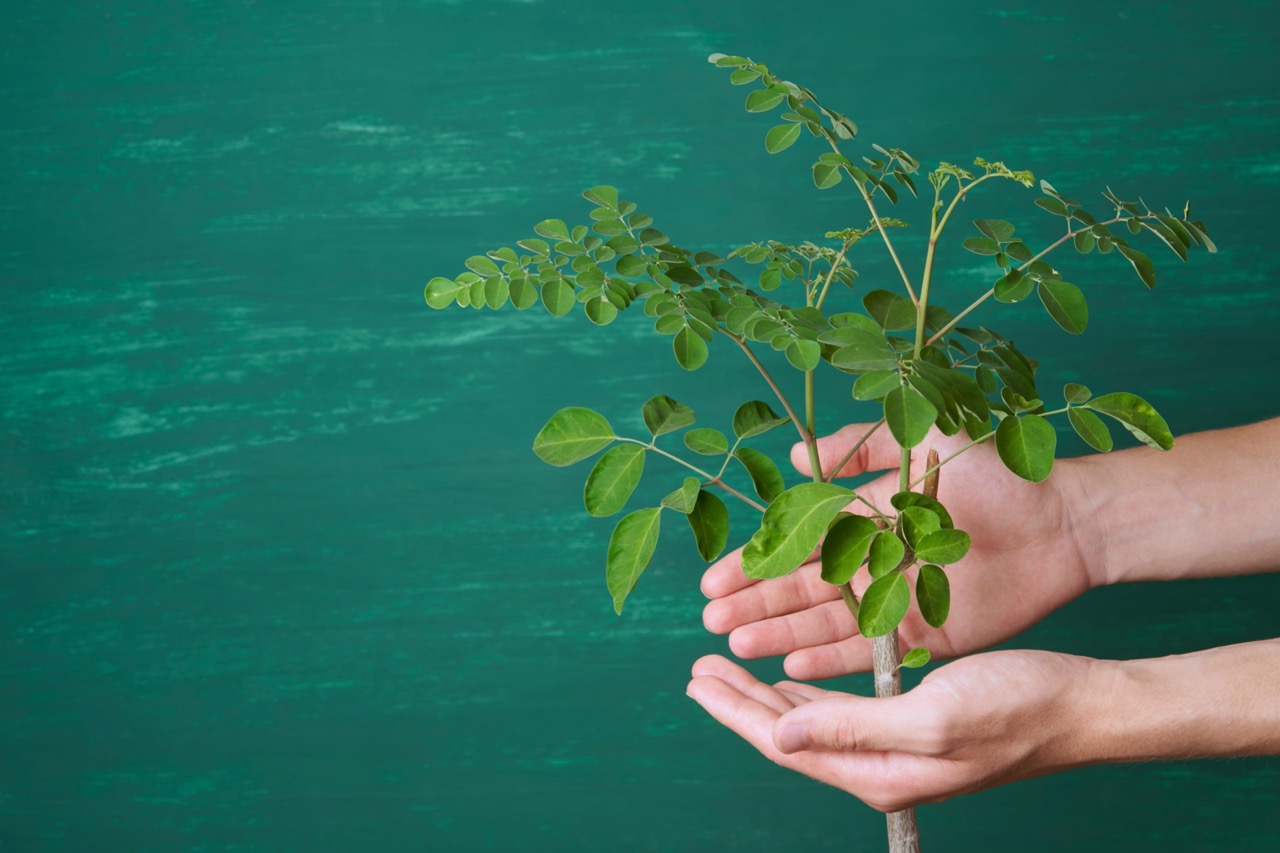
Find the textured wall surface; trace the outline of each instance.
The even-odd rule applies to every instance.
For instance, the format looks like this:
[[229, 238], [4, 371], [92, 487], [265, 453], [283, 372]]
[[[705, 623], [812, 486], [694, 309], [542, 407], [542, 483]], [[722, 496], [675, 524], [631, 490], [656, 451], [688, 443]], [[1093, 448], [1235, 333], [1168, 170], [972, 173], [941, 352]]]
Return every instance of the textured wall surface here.
[[[1084, 339], [1068, 339], [1033, 306], [1006, 308], [998, 324], [1041, 359], [1047, 389], [1069, 380], [1147, 395], [1179, 432], [1243, 423], [1280, 413], [1270, 341], [1280, 320], [1274, 226], [1280, 207], [1280, 78], [1272, 38], [1280, 18], [1266, 2], [760, 3], [755, 0], [632, 4], [405, 0], [8, 4], [0, 63], [0, 644], [0, 846], [7, 851], [882, 850], [883, 819], [851, 798], [775, 767], [703, 715], [683, 694], [690, 662], [726, 645], [703, 631], [692, 541], [665, 543], [621, 618], [613, 616], [601, 574], [610, 525], [580, 510], [581, 469], [550, 470], [528, 452], [531, 436], [555, 408], [584, 403], [638, 429], [638, 404], [657, 392], [691, 403], [706, 424], [723, 427], [740, 399], [762, 395], [749, 365], [718, 349], [708, 370], [685, 375], [641, 317], [601, 331], [579, 317], [427, 310], [420, 289], [431, 275], [460, 273], [463, 258], [522, 237], [543, 217], [585, 220], [584, 187], [615, 183], [681, 244], [723, 251], [753, 239], [804, 240], [866, 219], [847, 193], [813, 189], [802, 146], [770, 159], [760, 143], [767, 125], [704, 59], [712, 50], [753, 55], [854, 117], [864, 141], [905, 147], [924, 162], [1002, 159], [1086, 200], [1105, 186], [1163, 207], [1191, 198], [1221, 249], [1185, 264], [1153, 245], [1161, 284], [1148, 293], [1120, 263], [1079, 262], [1094, 314]], [[921, 809], [927, 846], [946, 850], [1280, 849], [1280, 762], [1247, 760], [1083, 769]], [[1277, 576], [1097, 590], [1010, 644], [1107, 657], [1155, 656], [1276, 635]], [[1032, 235], [1055, 227], [1019, 188], [1000, 188], [965, 214], [1009, 217]], [[943, 294], [987, 286], [971, 256], [950, 249]], [[823, 429], [863, 417], [842, 385], [826, 392]], [[891, 269], [871, 247], [856, 261], [865, 282], [890, 282]]]

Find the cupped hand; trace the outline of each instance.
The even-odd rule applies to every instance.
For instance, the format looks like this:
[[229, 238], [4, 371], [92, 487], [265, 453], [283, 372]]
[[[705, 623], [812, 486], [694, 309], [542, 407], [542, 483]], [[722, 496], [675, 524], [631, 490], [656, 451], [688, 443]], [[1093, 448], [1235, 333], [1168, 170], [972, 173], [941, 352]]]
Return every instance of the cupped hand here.
[[1093, 720], [1102, 716], [1108, 682], [1106, 663], [1052, 652], [1000, 651], [967, 657], [933, 671], [911, 692], [887, 698], [864, 698], [790, 682], [766, 685], [723, 657], [709, 656], [696, 661], [687, 693], [715, 718], [776, 763], [852, 794], [879, 811], [891, 812], [1090, 762], [1097, 742]]
[[[1100, 538], [1089, 527], [1088, 498], [1079, 469], [1060, 459], [1048, 480], [1038, 484], [1024, 481], [1005, 469], [990, 442], [967, 450], [940, 469], [938, 497], [951, 514], [956, 527], [969, 533], [973, 544], [964, 559], [946, 569], [951, 585], [951, 615], [941, 629], [930, 628], [913, 606], [899, 628], [903, 647], [926, 646], [935, 658], [952, 657], [991, 646], [1017, 634], [1091, 587], [1088, 567], [1096, 561]], [[714, 633], [729, 633], [730, 649], [741, 659], [785, 655], [784, 668], [789, 677], [808, 681], [871, 669], [870, 643], [861, 636], [836, 587], [821, 580], [819, 563], [810, 563], [785, 577], [757, 582], [743, 577], [740, 549], [729, 554], [705, 571], [701, 590], [712, 600], [704, 609], [704, 625]], [[891, 514], [890, 498], [898, 491], [899, 450], [887, 429], [881, 428], [841, 467], [841, 478], [881, 470], [891, 472], [858, 489], [860, 497]], [[873, 425], [851, 425], [819, 441], [819, 456], [826, 475]], [[945, 437], [935, 430], [912, 451], [912, 478], [924, 473], [927, 450], [934, 447], [943, 459], [970, 443], [964, 435]], [[807, 476], [811, 470], [804, 444], [797, 444], [790, 454], [796, 469]], [[855, 575], [854, 588], [860, 595], [871, 580], [864, 568]], [[859, 502], [848, 509], [871, 516], [871, 509]]]

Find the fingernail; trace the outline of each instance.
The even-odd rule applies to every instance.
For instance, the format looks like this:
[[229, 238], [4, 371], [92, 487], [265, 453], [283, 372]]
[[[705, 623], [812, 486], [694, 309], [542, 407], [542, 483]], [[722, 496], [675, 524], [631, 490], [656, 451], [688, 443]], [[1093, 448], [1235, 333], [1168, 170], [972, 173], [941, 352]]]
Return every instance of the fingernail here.
[[785, 724], [778, 732], [775, 739], [776, 745], [781, 752], [789, 754], [806, 748], [806, 744], [804, 728], [800, 723]]

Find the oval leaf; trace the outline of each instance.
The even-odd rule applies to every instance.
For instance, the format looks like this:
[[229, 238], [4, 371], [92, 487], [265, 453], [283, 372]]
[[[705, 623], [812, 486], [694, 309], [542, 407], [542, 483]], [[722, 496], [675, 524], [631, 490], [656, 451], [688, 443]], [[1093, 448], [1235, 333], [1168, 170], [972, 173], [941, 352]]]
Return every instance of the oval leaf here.
[[884, 530], [878, 533], [871, 543], [869, 553], [868, 570], [873, 578], [879, 578], [895, 570], [903, 561], [905, 554], [905, 547], [901, 540], [892, 531]]
[[937, 530], [941, 529], [941, 519], [937, 514], [926, 508], [919, 506], [911, 506], [901, 512], [903, 533], [908, 543], [913, 547], [917, 547], [924, 536]]
[[1142, 281], [1150, 289], [1155, 287], [1155, 275], [1154, 266], [1146, 254], [1138, 250], [1116, 243], [1116, 248], [1130, 263]]
[[931, 658], [931, 652], [926, 648], [918, 647], [910, 650], [903, 658], [900, 665], [904, 668], [917, 668], [926, 665]]
[[1117, 420], [1137, 438], [1152, 447], [1163, 450], [1170, 450], [1175, 442], [1166, 422], [1150, 404], [1136, 395], [1126, 392], [1117, 392], [1092, 399], [1086, 404], [1087, 408], [1107, 415]]
[[805, 483], [785, 491], [772, 502], [763, 515], [761, 526], [744, 548], [742, 555], [743, 572], [747, 577], [759, 579], [784, 576], [794, 570], [814, 551], [834, 516], [853, 498], [851, 490], [828, 483]]
[[693, 477], [686, 477], [681, 487], [665, 497], [662, 502], [663, 506], [688, 515], [694, 508], [700, 487], [699, 481]]
[[797, 338], [790, 340], [785, 349], [785, 354], [788, 361], [797, 369], [803, 371], [810, 371], [816, 368], [821, 358], [821, 346], [816, 341]]
[[942, 527], [947, 528], [955, 527], [953, 521], [949, 513], [941, 503], [934, 498], [917, 492], [904, 491], [896, 494], [891, 498], [891, 505], [900, 511], [904, 511], [910, 507], [918, 506], [929, 510], [937, 516]]
[[949, 581], [944, 571], [936, 565], [928, 564], [921, 567], [916, 583], [916, 598], [922, 615], [927, 623], [934, 628], [940, 628], [949, 614], [950, 598]]
[[1071, 408], [1068, 411], [1068, 419], [1076, 433], [1089, 445], [1100, 452], [1109, 452], [1113, 447], [1113, 439], [1105, 423], [1094, 413], [1085, 409]]
[[727, 544], [729, 532], [729, 513], [723, 502], [715, 495], [703, 488], [698, 494], [692, 510], [688, 514], [688, 521], [695, 538], [699, 553], [705, 561], [710, 562], [718, 557]]
[[1056, 431], [1044, 418], [1037, 415], [1026, 415], [1015, 417], [1005, 417], [1000, 423], [996, 431], [996, 446], [998, 454], [1008, 469], [1020, 477], [1033, 482], [1040, 482], [1048, 477], [1052, 469], [1056, 444]]
[[646, 453], [642, 447], [631, 444], [622, 444], [609, 450], [596, 462], [587, 478], [584, 489], [584, 504], [589, 514], [598, 517], [611, 516], [622, 509], [640, 481], [644, 466]]
[[655, 395], [642, 406], [642, 417], [648, 430], [655, 437], [689, 426], [695, 422], [695, 412], [690, 408], [665, 395]]
[[613, 442], [616, 438], [605, 417], [592, 410], [579, 407], [569, 407], [560, 410], [553, 415], [534, 438], [533, 451], [545, 462], [560, 467], [569, 465], [589, 457]]
[[927, 534], [920, 539], [915, 551], [916, 556], [919, 560], [943, 565], [960, 561], [970, 548], [970, 536], [963, 531], [952, 529], [940, 529]]
[[821, 562], [822, 568], [821, 574], [824, 581], [836, 585], [847, 583], [852, 578], [867, 556], [873, 538], [881, 531], [869, 518], [853, 515], [847, 515], [836, 522], [828, 532], [822, 544]]
[[736, 436], [741, 439], [752, 437], [768, 431], [788, 422], [790, 418], [777, 415], [765, 402], [754, 400], [742, 404], [736, 411], [733, 420], [733, 428]]
[[802, 125], [795, 123], [789, 123], [772, 127], [766, 135], [765, 142], [766, 151], [770, 154], [777, 154], [794, 144], [799, 137]]
[[676, 359], [682, 368], [690, 371], [698, 369], [706, 362], [708, 355], [708, 349], [705, 341], [695, 332], [686, 325], [673, 337], [673, 348]]
[[765, 454], [751, 448], [741, 448], [736, 451], [735, 455], [747, 470], [752, 480], [755, 491], [765, 502], [770, 502], [785, 490], [785, 482], [777, 465]]
[[888, 393], [901, 384], [898, 373], [892, 370], [879, 370], [865, 373], [854, 383], [852, 394], [855, 399], [864, 401], [871, 400], [880, 400]]
[[1059, 326], [1071, 334], [1080, 334], [1085, 330], [1088, 320], [1088, 310], [1086, 300], [1080, 288], [1064, 281], [1047, 279], [1040, 282], [1038, 289], [1038, 294], [1046, 310]]
[[872, 582], [865, 592], [862, 598], [857, 619], [860, 633], [868, 639], [888, 634], [896, 628], [906, 614], [910, 600], [910, 590], [906, 578], [900, 573], [892, 573]]
[[660, 527], [660, 508], [650, 508], [637, 511], [624, 516], [615, 527], [608, 546], [606, 569], [606, 583], [613, 600], [615, 612], [621, 614], [625, 600], [632, 590], [651, 559], [656, 546]]
[[724, 434], [717, 430], [709, 428], [698, 428], [691, 431], [685, 435], [685, 445], [694, 452], [704, 455], [713, 455], [726, 454], [728, 450], [728, 441]]
[[886, 421], [895, 439], [901, 447], [913, 448], [922, 441], [937, 417], [937, 409], [915, 389], [909, 386], [900, 386], [887, 394], [884, 399], [884, 409]]
[[573, 287], [563, 279], [557, 278], [543, 284], [541, 290], [541, 299], [548, 312], [554, 316], [561, 317], [569, 313], [576, 302], [576, 297]]

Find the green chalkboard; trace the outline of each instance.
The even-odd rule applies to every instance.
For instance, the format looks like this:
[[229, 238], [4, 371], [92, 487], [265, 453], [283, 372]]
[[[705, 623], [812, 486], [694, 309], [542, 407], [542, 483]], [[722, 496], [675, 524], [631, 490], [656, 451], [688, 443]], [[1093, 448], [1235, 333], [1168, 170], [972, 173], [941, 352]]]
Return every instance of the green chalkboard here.
[[[727, 646], [700, 627], [699, 566], [686, 540], [664, 546], [620, 619], [604, 590], [602, 556], [611, 526], [580, 511], [581, 472], [547, 469], [528, 450], [537, 427], [557, 407], [590, 404], [625, 423], [654, 392], [690, 402], [707, 424], [725, 427], [752, 368], [722, 358], [715, 374], [684, 375], [639, 317], [605, 332], [577, 319], [428, 311], [421, 286], [548, 217], [582, 218], [581, 189], [607, 181], [637, 200], [684, 244], [721, 250], [762, 237], [802, 240], [864, 220], [847, 196], [813, 190], [803, 156], [765, 156], [761, 120], [703, 59], [716, 50], [759, 57], [852, 115], [867, 141], [904, 147], [927, 163], [985, 157], [1032, 169], [1075, 197], [1094, 197], [1104, 177], [1160, 206], [1191, 198], [1221, 249], [1181, 266], [1169, 255], [1154, 294], [1109, 263], [1092, 281], [1106, 289], [1079, 349], [1032, 307], [1010, 309], [1001, 328], [1035, 338], [1050, 377], [1143, 392], [1181, 433], [1278, 414], [1280, 390], [1262, 351], [1280, 322], [1273, 226], [1280, 208], [1280, 73], [1272, 44], [1280, 14], [1267, 2], [835, 3], [410, 0], [63, 3], [9, 4], [0, 59], [0, 644], [0, 846], [6, 851], [882, 850], [882, 817], [846, 796], [768, 764], [682, 695], [692, 660]], [[1280, 849], [1280, 762], [1248, 760], [1083, 769], [921, 809], [922, 832], [933, 850]], [[1154, 656], [1276, 635], [1277, 576], [1095, 591], [1013, 644], [1110, 657]], [[1014, 187], [992, 194], [986, 214], [1026, 209], [1025, 229], [1048, 228]], [[974, 283], [957, 252], [943, 295]], [[871, 253], [859, 266], [865, 282], [892, 272]], [[1083, 348], [1092, 354], [1069, 375], [1053, 366]], [[833, 415], [852, 405], [843, 390], [824, 409]]]

